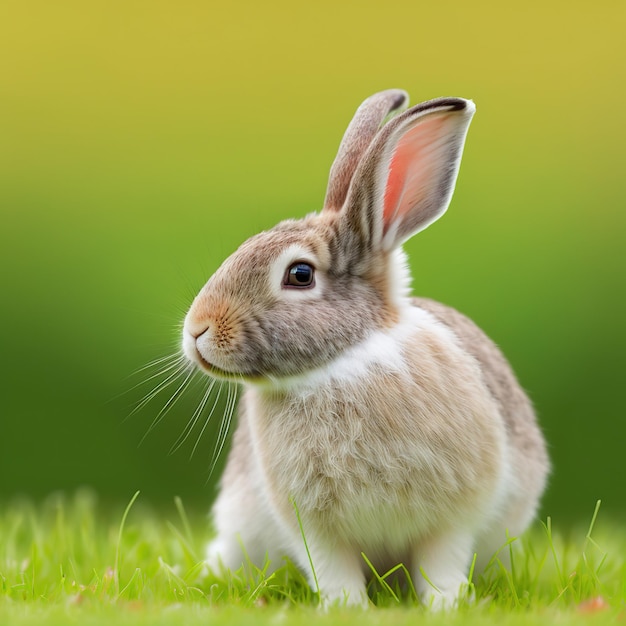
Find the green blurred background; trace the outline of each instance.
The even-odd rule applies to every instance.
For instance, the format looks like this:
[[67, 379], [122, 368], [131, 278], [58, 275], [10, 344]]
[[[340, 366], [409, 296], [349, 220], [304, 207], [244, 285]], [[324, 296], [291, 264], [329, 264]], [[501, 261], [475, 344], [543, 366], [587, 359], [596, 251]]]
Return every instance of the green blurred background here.
[[196, 290], [240, 241], [283, 218], [299, 216], [321, 207], [329, 167], [343, 132], [360, 100], [389, 86], [407, 88], [415, 102], [446, 94], [473, 98], [479, 107], [470, 132], [455, 198], [446, 217], [408, 244], [416, 292], [442, 300], [469, 314], [503, 347], [536, 405], [551, 448], [555, 468], [542, 512], [560, 520], [588, 519], [598, 498], [612, 515], [626, 514], [625, 482], [626, 301], [624, 273], [625, 198], [626, 4], [621, 0], [595, 2], [360, 2], [274, 0], [269, 2], [55, 1], [4, 0], [0, 5], [0, 141], [1, 369], [0, 500], [25, 494], [34, 498], [88, 484], [108, 501], [126, 501], [137, 488], [155, 505], [171, 502], [176, 493], [200, 512], [207, 508], [215, 490], [207, 477], [213, 446], [213, 434], [206, 433], [190, 461], [193, 437], [174, 455], [167, 454], [200, 399], [192, 390], [139, 447], [140, 440], [167, 398], [163, 395], [127, 420], [131, 406], [150, 389], [129, 373], [150, 360], [174, 352], [180, 321]]

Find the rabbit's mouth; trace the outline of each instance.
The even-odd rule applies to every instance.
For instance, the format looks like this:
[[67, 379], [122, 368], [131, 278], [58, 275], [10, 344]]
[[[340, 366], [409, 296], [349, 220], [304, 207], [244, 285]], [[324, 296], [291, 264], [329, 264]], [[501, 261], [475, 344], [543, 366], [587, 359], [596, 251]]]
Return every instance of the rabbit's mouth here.
[[269, 377], [254, 373], [232, 372], [222, 369], [209, 362], [197, 351], [197, 357], [193, 362], [208, 375], [216, 379], [240, 383], [259, 384], [266, 384], [274, 380]]
[[196, 348], [195, 361], [196, 365], [200, 367], [203, 371], [212, 377], [222, 379], [234, 381], [233, 380], [240, 381], [242, 377], [240, 374], [227, 371], [216, 366], [205, 359], [200, 352]]
[[194, 361], [196, 365], [208, 375], [214, 378], [223, 380], [239, 382], [259, 382], [263, 377], [257, 375], [238, 372], [234, 372], [223, 369], [206, 360], [200, 352], [197, 348]]

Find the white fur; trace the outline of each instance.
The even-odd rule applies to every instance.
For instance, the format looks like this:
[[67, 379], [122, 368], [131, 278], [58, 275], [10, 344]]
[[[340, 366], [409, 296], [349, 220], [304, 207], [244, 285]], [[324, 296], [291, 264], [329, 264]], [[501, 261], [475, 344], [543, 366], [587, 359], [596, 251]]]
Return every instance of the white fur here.
[[374, 331], [362, 342], [344, 351], [338, 358], [323, 366], [300, 375], [255, 382], [250, 384], [265, 389], [269, 387], [300, 394], [304, 397], [314, 393], [320, 393], [326, 385], [334, 381], [344, 384], [355, 384], [362, 380], [367, 379], [368, 371], [375, 364], [387, 370], [406, 374], [407, 363], [402, 356], [402, 351], [410, 337], [421, 330], [443, 333], [448, 341], [454, 342], [454, 336], [435, 320], [431, 314], [406, 302], [401, 310], [401, 321], [390, 329]]
[[399, 308], [406, 307], [408, 298], [410, 297], [412, 276], [411, 277], [407, 255], [400, 246], [391, 252], [390, 257], [388, 277], [388, 283], [390, 287], [390, 296], [393, 303]]

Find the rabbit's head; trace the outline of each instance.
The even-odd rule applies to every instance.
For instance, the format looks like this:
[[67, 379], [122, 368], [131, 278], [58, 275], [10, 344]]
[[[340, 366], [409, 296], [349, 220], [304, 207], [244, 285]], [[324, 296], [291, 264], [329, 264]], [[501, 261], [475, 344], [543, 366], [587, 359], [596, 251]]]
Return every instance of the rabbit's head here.
[[346, 132], [332, 168], [323, 211], [300, 220], [288, 220], [249, 239], [225, 261], [197, 295], [185, 319], [183, 338], [184, 354], [210, 374], [224, 378], [273, 381], [321, 368], [375, 331], [397, 324], [407, 304], [408, 275], [400, 245], [410, 236], [428, 226], [446, 211], [454, 188], [467, 129], [475, 109], [473, 102], [455, 98], [442, 98], [426, 102], [398, 114], [406, 103], [406, 94], [396, 89], [374, 95], [362, 104]]

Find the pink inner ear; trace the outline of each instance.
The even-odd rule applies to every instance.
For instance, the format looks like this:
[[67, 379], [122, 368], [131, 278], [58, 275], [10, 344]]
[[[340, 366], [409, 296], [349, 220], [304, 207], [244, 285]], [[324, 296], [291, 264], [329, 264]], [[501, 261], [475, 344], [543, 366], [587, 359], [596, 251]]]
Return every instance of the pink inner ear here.
[[401, 138], [395, 149], [389, 165], [389, 170], [384, 197], [383, 222], [385, 233], [393, 221], [403, 219], [407, 213], [429, 195], [429, 189], [437, 183], [440, 152], [438, 148], [442, 138], [446, 136], [446, 121], [449, 116], [443, 115], [431, 115], [424, 118]]

